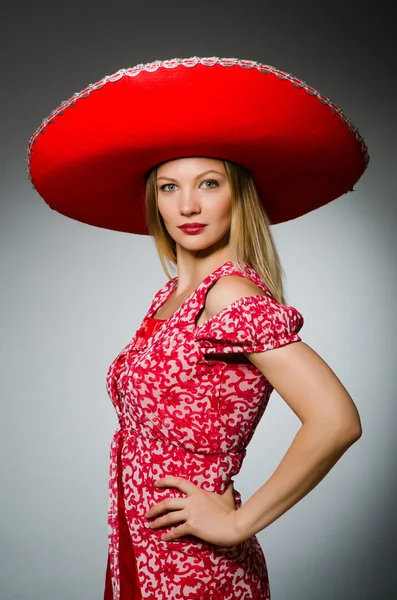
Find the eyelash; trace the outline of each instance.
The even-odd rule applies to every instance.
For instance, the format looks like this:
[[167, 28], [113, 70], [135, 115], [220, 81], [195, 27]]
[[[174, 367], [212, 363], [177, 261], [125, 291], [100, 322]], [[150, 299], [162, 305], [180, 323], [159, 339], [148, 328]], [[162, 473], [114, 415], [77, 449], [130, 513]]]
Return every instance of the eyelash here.
[[[165, 190], [164, 188], [170, 185], [177, 185], [172, 183], [171, 183], [169, 184], [164, 184], [158, 188], [162, 191], [167, 192], [170, 190]], [[212, 182], [210, 183], [215, 183], [216, 185], [215, 187], [219, 187], [219, 182], [215, 180], [205, 180], [201, 183]], [[214, 189], [214, 187], [209, 188], [208, 187], [205, 189]]]

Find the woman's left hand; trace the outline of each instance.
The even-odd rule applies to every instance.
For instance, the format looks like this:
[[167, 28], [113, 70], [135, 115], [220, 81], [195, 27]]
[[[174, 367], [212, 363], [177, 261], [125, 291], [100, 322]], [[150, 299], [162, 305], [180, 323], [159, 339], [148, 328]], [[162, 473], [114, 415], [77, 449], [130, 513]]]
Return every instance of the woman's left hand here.
[[166, 541], [175, 540], [185, 535], [193, 535], [207, 542], [221, 546], [231, 546], [239, 542], [236, 526], [236, 517], [238, 510], [235, 505], [233, 493], [233, 484], [231, 480], [223, 494], [207, 492], [186, 479], [180, 477], [166, 476], [156, 482], [156, 487], [171, 487], [176, 488], [186, 494], [186, 498], [175, 498], [169, 497], [155, 505], [144, 515], [149, 518], [156, 517], [166, 511], [172, 511], [167, 514], [158, 518], [151, 522], [150, 528], [157, 528], [170, 526], [176, 523], [182, 523], [170, 532], [163, 535], [161, 539]]

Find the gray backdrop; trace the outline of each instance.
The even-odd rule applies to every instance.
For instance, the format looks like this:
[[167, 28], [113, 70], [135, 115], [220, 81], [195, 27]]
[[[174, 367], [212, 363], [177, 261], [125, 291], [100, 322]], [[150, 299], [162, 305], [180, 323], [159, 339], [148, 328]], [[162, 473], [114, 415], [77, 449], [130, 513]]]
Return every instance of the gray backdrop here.
[[[396, 163], [395, 124], [396, 71], [392, 2], [378, 1], [365, 8], [363, 2], [186, 2], [3, 2], [0, 18], [2, 52], [1, 117], [1, 375], [1, 512], [0, 599], [5, 600], [96, 600], [102, 599], [107, 555], [107, 490], [110, 441], [118, 420], [105, 390], [105, 374], [111, 361], [133, 335], [154, 294], [166, 281], [151, 238], [96, 229], [66, 218], [49, 209], [31, 187], [25, 173], [25, 151], [29, 137], [49, 112], [76, 92], [121, 68], [158, 59], [195, 56], [239, 57], [273, 65], [306, 81], [340, 106], [365, 137], [371, 157], [370, 166], [354, 192], [304, 217], [273, 228], [286, 273], [288, 302], [302, 312], [306, 321], [300, 335], [334, 370], [356, 402], [362, 419], [363, 435], [315, 490], [258, 536], [266, 555], [273, 600], [395, 599], [395, 493], [396, 251]], [[266, 413], [250, 445], [244, 466], [235, 484], [245, 501], [271, 476], [301, 424], [275, 391]]]

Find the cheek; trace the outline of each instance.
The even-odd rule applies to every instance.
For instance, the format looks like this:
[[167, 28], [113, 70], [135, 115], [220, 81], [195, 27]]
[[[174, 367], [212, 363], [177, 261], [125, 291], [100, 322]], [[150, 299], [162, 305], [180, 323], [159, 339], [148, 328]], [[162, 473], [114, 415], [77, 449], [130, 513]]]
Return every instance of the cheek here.
[[158, 210], [164, 221], [166, 223], [172, 215], [172, 211], [170, 205], [165, 203], [162, 203], [159, 199], [158, 204]]
[[202, 203], [202, 207], [209, 211], [213, 210], [215, 211], [224, 213], [231, 209], [232, 203], [231, 193], [227, 189], [221, 188], [222, 189], [212, 190], [202, 195], [201, 199]]
[[219, 198], [219, 202], [213, 205], [214, 214], [217, 216], [215, 217], [225, 220], [231, 219], [231, 214], [232, 204], [231, 199], [229, 195], [222, 198]]

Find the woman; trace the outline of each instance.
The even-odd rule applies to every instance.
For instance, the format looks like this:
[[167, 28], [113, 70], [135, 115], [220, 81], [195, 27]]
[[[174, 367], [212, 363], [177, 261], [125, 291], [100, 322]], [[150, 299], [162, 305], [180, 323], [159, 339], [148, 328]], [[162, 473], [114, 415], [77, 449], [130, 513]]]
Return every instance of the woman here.
[[[28, 172], [36, 188], [53, 209], [84, 222], [121, 231], [152, 235], [169, 281], [156, 293], [133, 339], [112, 362], [107, 373], [107, 389], [120, 421], [112, 442], [109, 490], [109, 553], [104, 600], [171, 599], [270, 600], [270, 588], [265, 558], [255, 535], [287, 511], [316, 486], [361, 434], [360, 419], [353, 401], [333, 371], [298, 335], [304, 321], [300, 312], [284, 300], [281, 266], [269, 226], [300, 216], [352, 189], [369, 162], [364, 140], [336, 106], [302, 82], [270, 67], [236, 59], [195, 58], [142, 65], [116, 74], [88, 88], [54, 111], [32, 138], [28, 151]], [[232, 479], [241, 469], [246, 449], [275, 388], [303, 424], [273, 476], [243, 504]], [[166, 262], [177, 265], [178, 277], [170, 277]], [[133, 113], [139, 117], [131, 122], [124, 116]]]

